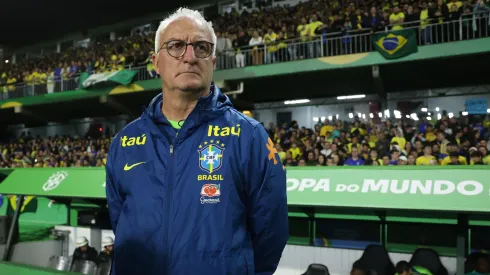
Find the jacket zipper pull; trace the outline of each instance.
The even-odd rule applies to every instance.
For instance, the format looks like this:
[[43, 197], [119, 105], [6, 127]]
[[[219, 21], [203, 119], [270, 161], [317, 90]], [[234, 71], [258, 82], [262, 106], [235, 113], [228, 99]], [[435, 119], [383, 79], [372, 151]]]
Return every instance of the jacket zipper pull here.
[[174, 150], [174, 146], [172, 145], [170, 145], [170, 154], [173, 155]]

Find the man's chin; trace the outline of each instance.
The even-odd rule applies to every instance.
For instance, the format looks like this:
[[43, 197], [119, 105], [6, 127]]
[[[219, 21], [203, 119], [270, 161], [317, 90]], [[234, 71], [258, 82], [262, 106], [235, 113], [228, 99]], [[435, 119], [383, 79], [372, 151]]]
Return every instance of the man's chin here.
[[190, 81], [186, 83], [185, 84], [179, 85], [179, 89], [184, 92], [195, 93], [200, 93], [204, 90], [206, 89], [206, 85], [205, 85], [200, 81], [198, 82]]

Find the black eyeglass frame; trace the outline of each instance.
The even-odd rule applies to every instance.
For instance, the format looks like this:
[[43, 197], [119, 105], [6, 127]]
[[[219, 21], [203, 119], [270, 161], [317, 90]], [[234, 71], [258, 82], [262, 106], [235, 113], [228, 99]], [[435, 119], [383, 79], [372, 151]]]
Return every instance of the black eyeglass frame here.
[[[190, 43], [188, 43], [182, 40], [171, 40], [163, 43], [161, 47], [158, 51], [157, 54], [165, 47], [166, 50], [169, 55], [175, 58], [179, 58], [183, 57], [186, 53], [189, 45], [190, 45], [194, 48], [194, 53], [196, 53], [195, 51], [196, 47], [203, 43], [206, 44], [210, 45], [211, 49], [209, 55], [205, 56], [206, 57], [196, 55], [196, 57], [203, 59], [207, 58], [213, 54], [213, 50], [215, 44], [207, 41], [201, 40], [203, 41], [198, 41]], [[174, 42], [182, 42], [185, 46], [183, 53], [179, 56], [175, 56], [170, 53], [168, 46], [168, 44]]]

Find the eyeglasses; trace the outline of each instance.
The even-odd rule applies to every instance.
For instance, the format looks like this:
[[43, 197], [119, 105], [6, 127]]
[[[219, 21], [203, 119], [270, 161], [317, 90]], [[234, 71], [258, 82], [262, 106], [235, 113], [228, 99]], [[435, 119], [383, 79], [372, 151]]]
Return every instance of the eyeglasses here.
[[213, 50], [214, 44], [206, 41], [199, 41], [192, 43], [186, 43], [185, 41], [175, 40], [171, 40], [173, 41], [168, 41], [163, 44], [159, 52], [165, 47], [169, 55], [175, 58], [179, 58], [185, 55], [186, 52], [189, 45], [192, 45], [196, 57], [203, 59], [208, 57], [212, 54]]

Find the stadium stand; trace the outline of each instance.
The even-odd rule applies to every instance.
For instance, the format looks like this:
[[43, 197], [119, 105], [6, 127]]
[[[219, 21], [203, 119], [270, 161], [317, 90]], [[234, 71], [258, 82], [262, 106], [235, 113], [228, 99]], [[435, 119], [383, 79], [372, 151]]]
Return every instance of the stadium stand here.
[[[386, 121], [383, 128], [376, 127], [373, 121], [363, 122], [357, 117], [350, 121], [337, 121], [333, 123], [326, 120], [316, 125], [314, 129], [301, 128], [295, 121], [291, 125], [269, 126], [268, 131], [285, 166], [313, 166], [404, 165], [490, 165], [490, 117], [476, 123], [466, 124], [463, 117], [458, 118], [445, 116], [438, 121], [422, 121], [415, 125], [406, 120]], [[0, 143], [0, 167], [8, 168], [47, 167], [71, 167], [104, 166], [110, 139], [104, 136], [100, 138], [59, 136], [43, 138], [27, 135], [7, 143]]]
[[[443, 1], [366, 1], [358, 2], [350, 1], [344, 4], [340, 1], [315, 0], [304, 2], [294, 6], [263, 7], [256, 9], [245, 9], [240, 12], [234, 10], [229, 13], [208, 18], [214, 22], [218, 38], [217, 43], [217, 69], [224, 69], [304, 59], [372, 51], [371, 35], [375, 32], [407, 28], [417, 30], [418, 45], [434, 44], [485, 37], [490, 35], [489, 18], [490, 6], [486, 0], [466, 1], [452, 0], [447, 3]], [[154, 50], [154, 33], [140, 31], [129, 37], [120, 37], [113, 41], [108, 40], [92, 42], [86, 47], [73, 47], [61, 53], [46, 54], [39, 59], [27, 59], [17, 64], [7, 64], [0, 72], [0, 88], [3, 92], [0, 99], [78, 89], [78, 76], [83, 72], [108, 72], [131, 68], [142, 69], [142, 80], [157, 76], [153, 71], [150, 57]]]

